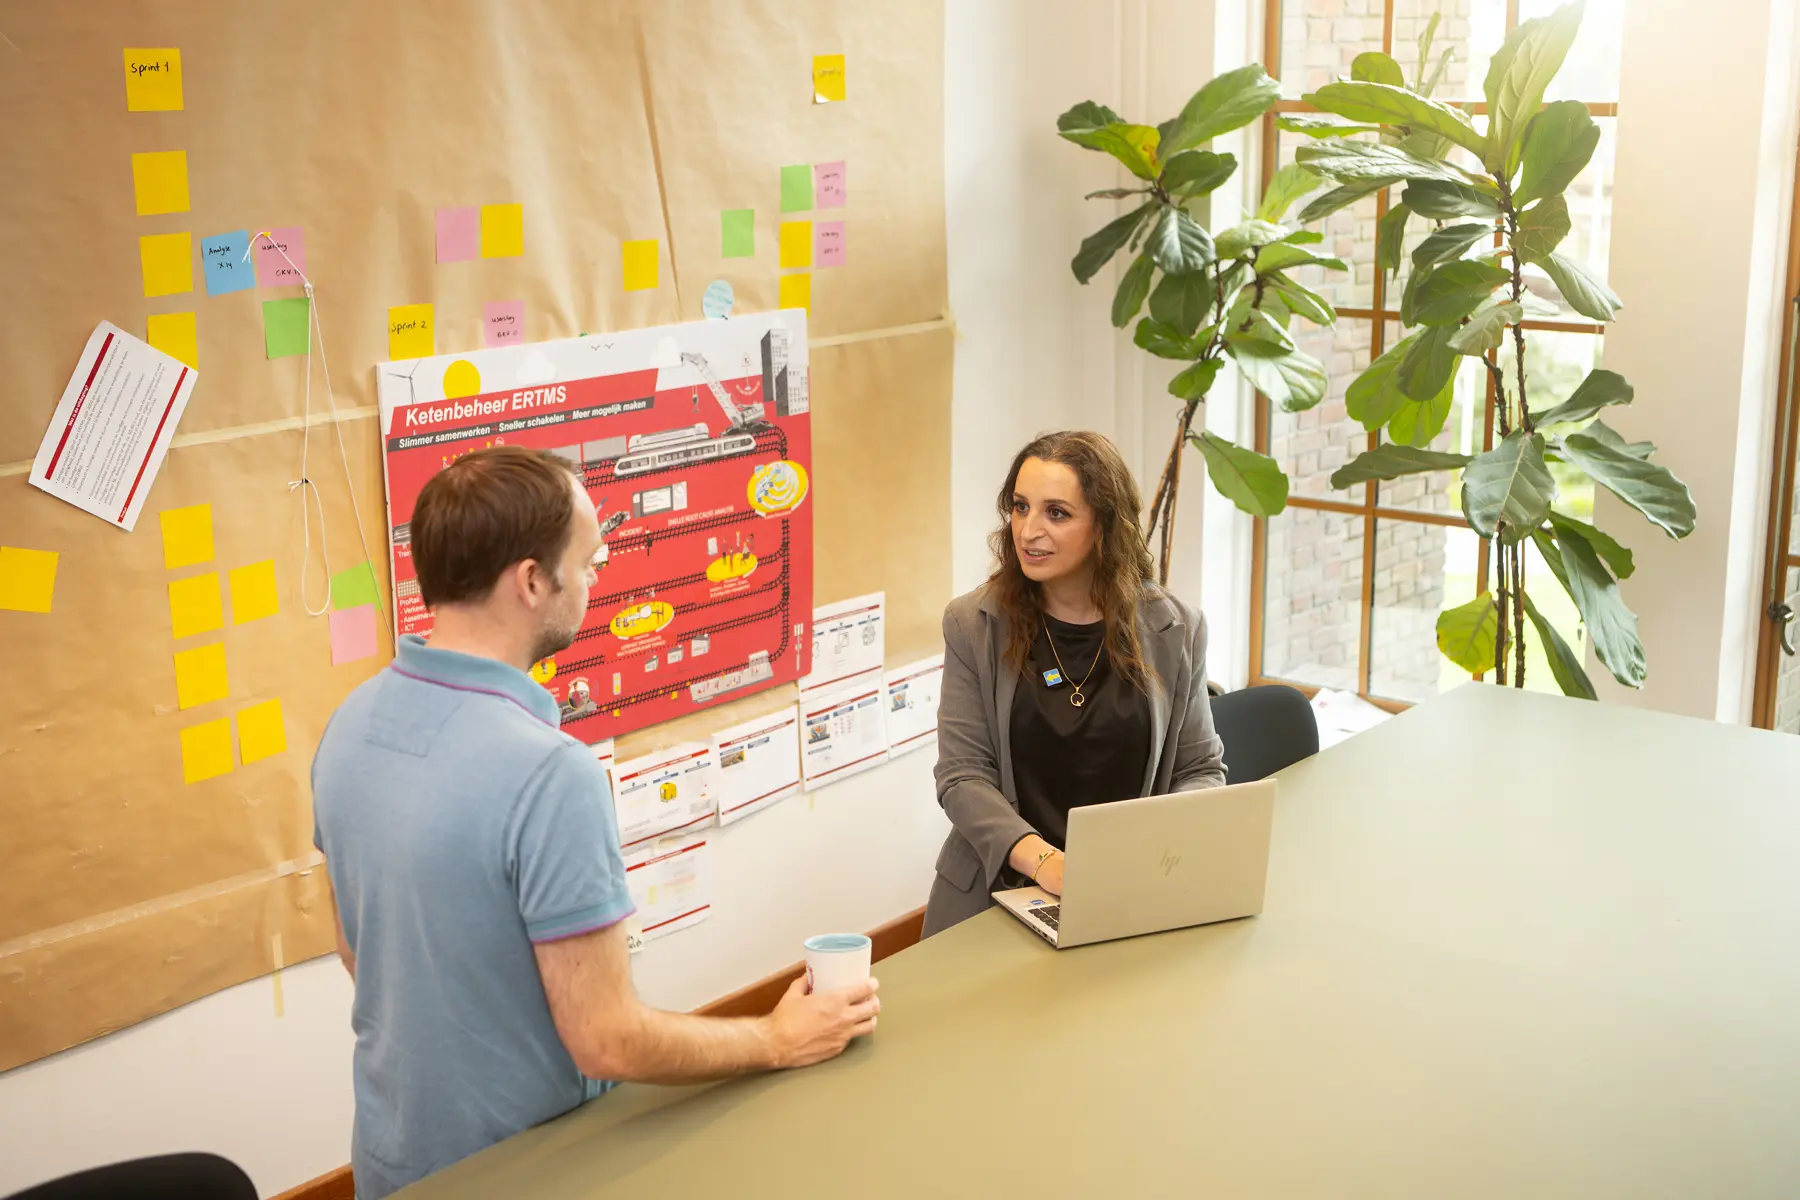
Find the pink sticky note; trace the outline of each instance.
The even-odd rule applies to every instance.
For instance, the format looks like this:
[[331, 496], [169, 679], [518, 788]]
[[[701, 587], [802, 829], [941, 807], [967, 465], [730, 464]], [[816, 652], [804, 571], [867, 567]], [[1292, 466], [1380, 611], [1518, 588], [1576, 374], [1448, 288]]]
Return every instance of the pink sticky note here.
[[303, 230], [298, 227], [287, 227], [256, 234], [252, 240], [258, 287], [300, 286], [303, 282], [301, 273], [305, 271], [305, 247]]
[[495, 347], [522, 344], [524, 331], [524, 301], [511, 301], [489, 302], [484, 305], [484, 346]]
[[329, 614], [332, 665], [341, 665], [373, 656], [377, 651], [375, 606], [363, 605], [351, 608], [333, 611]]
[[841, 221], [814, 222], [815, 240], [814, 265], [818, 267], [831, 267], [844, 265], [847, 253], [845, 230], [845, 222]]
[[817, 208], [840, 208], [845, 206], [847, 197], [846, 165], [844, 161], [815, 164], [815, 203]]
[[436, 212], [436, 259], [439, 264], [477, 259], [480, 254], [480, 220], [479, 207], [440, 207]]

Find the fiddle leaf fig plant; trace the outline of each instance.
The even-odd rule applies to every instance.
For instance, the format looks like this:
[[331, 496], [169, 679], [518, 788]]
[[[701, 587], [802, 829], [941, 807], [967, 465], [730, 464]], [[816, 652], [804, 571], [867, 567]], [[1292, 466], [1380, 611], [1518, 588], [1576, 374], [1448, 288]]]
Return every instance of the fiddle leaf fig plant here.
[[1129, 257], [1114, 294], [1111, 322], [1120, 329], [1134, 324], [1133, 343], [1152, 355], [1186, 364], [1167, 386], [1177, 402], [1174, 436], [1150, 506], [1146, 532], [1158, 549], [1160, 578], [1167, 582], [1183, 453], [1190, 444], [1202, 455], [1216, 490], [1255, 517], [1272, 517], [1287, 506], [1288, 480], [1273, 458], [1193, 426], [1228, 357], [1252, 384], [1288, 412], [1315, 407], [1326, 393], [1326, 370], [1318, 360], [1298, 349], [1293, 333], [1295, 319], [1328, 326], [1337, 318], [1331, 303], [1293, 277], [1301, 267], [1346, 270], [1344, 262], [1316, 251], [1323, 235], [1283, 224], [1295, 203], [1324, 182], [1321, 173], [1305, 165], [1288, 165], [1275, 173], [1250, 220], [1213, 232], [1202, 223], [1208, 196], [1234, 176], [1236, 157], [1207, 148], [1212, 139], [1252, 123], [1270, 108], [1279, 89], [1258, 65], [1221, 74], [1196, 92], [1179, 114], [1155, 126], [1128, 123], [1105, 106], [1087, 100], [1061, 115], [1057, 132], [1068, 141], [1115, 158], [1138, 182], [1093, 193], [1088, 198], [1127, 203], [1128, 210], [1082, 241], [1070, 267], [1084, 285], [1123, 252]]
[[[1525, 685], [1526, 621], [1530, 621], [1558, 685], [1568, 696], [1596, 696], [1579, 656], [1544, 618], [1527, 585], [1524, 546], [1528, 540], [1577, 608], [1599, 660], [1621, 684], [1640, 687], [1646, 677], [1646, 652], [1617, 585], [1634, 570], [1631, 551], [1572, 512], [1566, 496], [1585, 482], [1608, 490], [1670, 538], [1684, 538], [1695, 528], [1696, 510], [1688, 487], [1653, 459], [1654, 445], [1628, 442], [1605, 421], [1605, 410], [1632, 403], [1633, 387], [1617, 373], [1597, 367], [1565, 396], [1526, 372], [1530, 316], [1561, 313], [1550, 297], [1597, 324], [1613, 320], [1623, 303], [1597, 274], [1562, 249], [1573, 227], [1565, 194], [1594, 154], [1600, 131], [1583, 103], [1543, 100], [1579, 30], [1580, 0], [1518, 25], [1493, 57], [1485, 82], [1485, 122], [1430, 97], [1435, 78], [1406, 86], [1400, 66], [1382, 54], [1357, 57], [1351, 79], [1330, 83], [1303, 98], [1325, 115], [1283, 116], [1280, 124], [1314, 139], [1296, 154], [1299, 166], [1336, 184], [1302, 209], [1300, 220], [1316, 219], [1385, 188], [1392, 201], [1378, 225], [1376, 263], [1384, 272], [1400, 269], [1408, 223], [1417, 218], [1430, 230], [1411, 252], [1411, 269], [1397, 305], [1405, 334], [1348, 386], [1346, 411], [1384, 441], [1337, 470], [1331, 483], [1346, 489], [1421, 472], [1459, 469], [1462, 515], [1487, 545], [1494, 578], [1480, 596], [1439, 616], [1436, 636], [1443, 655], [1475, 675], [1493, 671], [1496, 682]], [[1469, 455], [1431, 449], [1450, 412], [1457, 366], [1466, 358], [1481, 363], [1494, 389], [1495, 423], [1490, 447]]]

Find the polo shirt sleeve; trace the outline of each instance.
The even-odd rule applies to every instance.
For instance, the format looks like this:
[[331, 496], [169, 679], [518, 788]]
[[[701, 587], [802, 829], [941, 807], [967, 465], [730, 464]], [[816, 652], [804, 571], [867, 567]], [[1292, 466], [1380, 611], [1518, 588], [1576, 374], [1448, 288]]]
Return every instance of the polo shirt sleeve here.
[[573, 742], [551, 754], [523, 790], [508, 826], [508, 857], [521, 916], [533, 943], [550, 942], [609, 927], [635, 911], [627, 888], [607, 775], [585, 746]]

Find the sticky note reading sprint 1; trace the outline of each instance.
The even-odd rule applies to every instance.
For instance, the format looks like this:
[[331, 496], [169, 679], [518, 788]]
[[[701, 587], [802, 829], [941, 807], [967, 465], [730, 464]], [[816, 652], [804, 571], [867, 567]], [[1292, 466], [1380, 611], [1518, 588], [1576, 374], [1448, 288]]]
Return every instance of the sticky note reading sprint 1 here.
[[175, 48], [127, 48], [123, 50], [126, 93], [128, 111], [179, 111], [184, 109], [180, 50]]

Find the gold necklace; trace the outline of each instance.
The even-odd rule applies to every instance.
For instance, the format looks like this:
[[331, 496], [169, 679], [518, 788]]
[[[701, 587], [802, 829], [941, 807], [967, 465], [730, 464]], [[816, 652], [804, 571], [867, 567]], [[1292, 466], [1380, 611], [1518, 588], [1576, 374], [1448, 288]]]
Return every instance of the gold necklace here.
[[1073, 684], [1073, 689], [1070, 698], [1071, 705], [1077, 708], [1084, 706], [1085, 700], [1082, 689], [1091, 677], [1105, 648], [1103, 633], [1100, 647], [1097, 651], [1089, 670], [1079, 683], [1075, 682], [1062, 665], [1046, 620], [1043, 624], [1045, 634], [1060, 673]]

